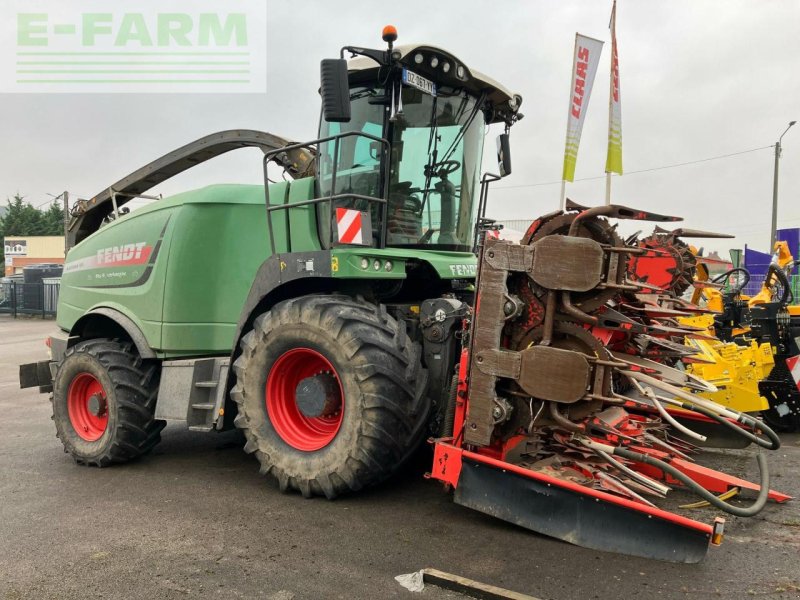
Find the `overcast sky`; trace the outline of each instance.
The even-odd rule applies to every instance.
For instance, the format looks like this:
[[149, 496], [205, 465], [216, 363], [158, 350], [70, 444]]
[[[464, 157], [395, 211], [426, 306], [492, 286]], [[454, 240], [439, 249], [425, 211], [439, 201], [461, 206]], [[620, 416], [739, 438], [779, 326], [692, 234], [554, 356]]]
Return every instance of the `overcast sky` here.
[[[431, 43], [447, 49], [470, 66], [488, 74], [523, 96], [524, 119], [512, 131], [514, 173], [491, 192], [489, 213], [498, 218], [532, 218], [557, 208], [560, 184], [527, 186], [561, 179], [571, 63], [575, 31], [607, 41], [611, 1], [477, 0], [406, 0], [395, 2], [320, 0], [267, 1], [267, 94], [0, 94], [0, 200], [18, 191], [35, 205], [63, 190], [87, 198], [154, 158], [207, 133], [230, 128], [260, 129], [298, 140], [314, 138], [318, 119], [319, 59], [336, 56], [342, 44], [381, 47], [380, 28], [390, 22], [399, 28], [399, 43]], [[618, 25], [624, 165], [627, 172], [722, 155], [773, 144], [791, 119], [800, 119], [800, 80], [797, 67], [800, 54], [800, 1], [692, 1], [618, 0]], [[738, 235], [734, 243], [709, 243], [721, 249], [748, 244], [764, 250], [768, 245], [774, 153], [767, 149], [722, 160], [613, 178], [613, 202], [684, 216], [688, 227], [726, 231]], [[606, 44], [586, 120], [575, 178], [602, 176], [605, 163], [610, 43]], [[212, 161], [161, 186], [157, 191], [169, 193], [217, 182], [259, 182], [262, 173], [258, 151], [242, 150]], [[800, 124], [785, 136], [781, 168], [779, 227], [800, 227]], [[568, 196], [586, 205], [603, 203], [603, 178], [568, 185]], [[494, 140], [487, 139], [484, 169], [493, 171]], [[9, 13], [2, 28], [7, 35], [15, 26]], [[48, 5], [30, 0], [26, 6]]]

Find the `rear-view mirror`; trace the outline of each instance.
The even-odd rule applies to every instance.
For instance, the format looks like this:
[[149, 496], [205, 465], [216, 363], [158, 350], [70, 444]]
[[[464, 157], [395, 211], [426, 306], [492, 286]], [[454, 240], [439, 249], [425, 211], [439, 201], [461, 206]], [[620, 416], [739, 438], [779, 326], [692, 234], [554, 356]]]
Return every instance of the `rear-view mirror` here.
[[505, 177], [511, 173], [510, 137], [508, 133], [503, 133], [497, 137], [497, 156], [499, 172], [501, 177]]
[[347, 63], [346, 59], [322, 59], [321, 64], [321, 93], [324, 119], [328, 122], [350, 122], [351, 114]]

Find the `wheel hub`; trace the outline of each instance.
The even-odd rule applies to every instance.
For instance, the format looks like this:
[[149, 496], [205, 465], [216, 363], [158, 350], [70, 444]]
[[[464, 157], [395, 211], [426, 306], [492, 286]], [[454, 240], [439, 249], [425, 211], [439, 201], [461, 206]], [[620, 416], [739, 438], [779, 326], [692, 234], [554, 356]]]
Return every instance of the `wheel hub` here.
[[70, 422], [77, 435], [84, 441], [91, 442], [99, 440], [106, 431], [108, 424], [108, 403], [106, 393], [100, 381], [93, 375], [87, 372], [81, 372], [74, 377], [67, 391], [67, 406]]
[[334, 416], [341, 407], [341, 400], [338, 381], [330, 372], [325, 372], [303, 379], [298, 383], [295, 393], [297, 407], [303, 415], [310, 418]]
[[101, 417], [105, 415], [107, 410], [107, 401], [101, 394], [95, 393], [90, 396], [87, 403], [88, 412], [95, 417]]
[[345, 405], [342, 384], [333, 365], [322, 353], [310, 348], [294, 348], [283, 353], [273, 364], [267, 377], [265, 389], [267, 414], [274, 430], [286, 444], [298, 450], [309, 452], [320, 450], [333, 441], [339, 430], [343, 420]]

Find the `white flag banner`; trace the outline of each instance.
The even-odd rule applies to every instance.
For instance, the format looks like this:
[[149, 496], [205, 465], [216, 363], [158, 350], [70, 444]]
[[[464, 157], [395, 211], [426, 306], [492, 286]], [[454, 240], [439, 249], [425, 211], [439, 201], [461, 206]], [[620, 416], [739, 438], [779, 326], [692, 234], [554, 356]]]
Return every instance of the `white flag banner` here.
[[602, 49], [603, 42], [580, 34], [576, 34], [569, 109], [563, 172], [563, 181], [574, 181], [575, 169], [581, 134]]
[[616, 34], [616, 0], [613, 5], [611, 21], [611, 33], [612, 49], [610, 83], [609, 116], [608, 147], [606, 169], [607, 174], [613, 172], [622, 175], [623, 171], [622, 160], [621, 108], [621, 100], [619, 70]]

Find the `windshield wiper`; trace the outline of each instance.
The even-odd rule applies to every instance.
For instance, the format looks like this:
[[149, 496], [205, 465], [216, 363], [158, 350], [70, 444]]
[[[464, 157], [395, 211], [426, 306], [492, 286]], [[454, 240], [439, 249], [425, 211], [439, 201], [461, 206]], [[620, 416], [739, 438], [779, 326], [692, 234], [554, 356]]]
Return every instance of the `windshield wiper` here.
[[442, 162], [448, 161], [463, 138], [467, 130], [471, 125], [484, 102], [486, 97], [486, 93], [483, 93], [476, 102], [469, 116], [455, 137], [452, 143], [444, 155]]
[[423, 212], [430, 192], [430, 184], [433, 173], [433, 165], [437, 163], [438, 145], [439, 138], [438, 133], [437, 104], [438, 97], [434, 96], [432, 101], [431, 128], [429, 137], [428, 150], [429, 161], [425, 168], [425, 184], [423, 193], [423, 197], [420, 215]]

